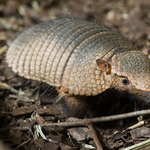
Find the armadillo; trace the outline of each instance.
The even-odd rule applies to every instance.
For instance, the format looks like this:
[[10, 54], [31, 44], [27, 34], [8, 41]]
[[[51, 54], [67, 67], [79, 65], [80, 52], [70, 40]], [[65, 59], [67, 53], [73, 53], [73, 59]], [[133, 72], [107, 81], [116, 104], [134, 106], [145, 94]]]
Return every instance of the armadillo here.
[[103, 25], [94, 23], [80, 19], [76, 19], [62, 18], [63, 19], [52, 20], [35, 25], [21, 33], [10, 46], [6, 55], [6, 61], [15, 73], [26, 78], [44, 82], [55, 87], [58, 91], [66, 100], [69, 106], [78, 111], [86, 97], [90, 96], [94, 96], [102, 93], [108, 89], [114, 88], [122, 92], [126, 91], [133, 95], [139, 97], [148, 102], [150, 101], [150, 61], [146, 55], [135, 49], [129, 41], [119, 33], [118, 33]]

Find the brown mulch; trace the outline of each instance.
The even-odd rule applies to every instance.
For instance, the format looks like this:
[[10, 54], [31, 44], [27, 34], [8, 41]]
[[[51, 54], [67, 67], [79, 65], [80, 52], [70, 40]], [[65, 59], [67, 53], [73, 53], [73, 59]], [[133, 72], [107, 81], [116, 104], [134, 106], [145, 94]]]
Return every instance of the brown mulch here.
[[[0, 0], [0, 81], [4, 86], [0, 85], [0, 139], [12, 149], [27, 150], [46, 150], [50, 149], [55, 150], [67, 150], [90, 149], [85, 147], [88, 145], [95, 147], [96, 146], [90, 131], [87, 127], [72, 127], [67, 128], [61, 127], [51, 127], [45, 126], [41, 128], [42, 132], [46, 139], [38, 132], [41, 129], [35, 129], [34, 125], [47, 123], [60, 122], [66, 121], [66, 117], [62, 115], [60, 111], [52, 105], [53, 101], [57, 94], [53, 87], [34, 81], [23, 79], [12, 72], [5, 61], [5, 51], [7, 50], [7, 46], [16, 38], [19, 33], [33, 24], [52, 19], [64, 16], [70, 16], [82, 18], [88, 20], [100, 22], [111, 27], [125, 36], [138, 49], [146, 53], [150, 51], [150, 0], [119, 0], [114, 0], [113, 1], [107, 0], [30, 0]], [[150, 135], [150, 123], [149, 116], [142, 118], [145, 122], [143, 126], [130, 130], [126, 128], [138, 123], [137, 118], [126, 119], [122, 120], [103, 123], [95, 126], [98, 136], [103, 147], [105, 149], [119, 150], [149, 139]], [[121, 99], [120, 102], [111, 100], [112, 96], [108, 97], [108, 101], [102, 102], [99, 107], [100, 111], [100, 116], [110, 115], [149, 108], [149, 105], [142, 102], [128, 101]], [[2, 146], [0, 141], [0, 150], [3, 150]], [[76, 118], [71, 118], [71, 120], [76, 120]], [[19, 127], [15, 129], [11, 127]], [[5, 128], [6, 130], [1, 130]]]

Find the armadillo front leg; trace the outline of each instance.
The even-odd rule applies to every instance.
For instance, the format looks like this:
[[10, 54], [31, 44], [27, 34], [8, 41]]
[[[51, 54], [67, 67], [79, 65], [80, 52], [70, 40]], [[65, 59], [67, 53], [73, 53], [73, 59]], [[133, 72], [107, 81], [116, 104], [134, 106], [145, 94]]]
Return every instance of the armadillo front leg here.
[[[76, 95], [78, 96], [72, 95], [70, 95], [57, 89], [57, 90], [62, 97], [62, 101], [61, 102], [63, 106], [62, 105], [62, 110], [64, 114], [65, 112], [65, 115], [70, 116], [82, 117], [83, 113], [85, 117], [85, 111], [88, 110], [87, 99], [87, 97], [86, 96], [82, 96]], [[88, 116], [89, 114], [87, 113], [86, 115]]]

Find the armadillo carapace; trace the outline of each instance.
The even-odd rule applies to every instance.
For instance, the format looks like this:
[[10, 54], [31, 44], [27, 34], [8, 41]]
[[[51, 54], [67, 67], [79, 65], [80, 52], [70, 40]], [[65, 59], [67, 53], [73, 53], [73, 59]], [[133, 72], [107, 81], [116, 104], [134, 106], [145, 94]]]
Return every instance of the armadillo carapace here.
[[44, 82], [55, 87], [61, 93], [65, 93], [76, 97], [75, 100], [78, 101], [78, 96], [94, 96], [100, 94], [110, 88], [114, 88], [120, 91], [127, 91], [130, 93], [142, 98], [146, 101], [150, 101], [150, 61], [147, 56], [133, 47], [129, 41], [120, 34], [115, 32], [109, 28], [102, 25], [79, 19], [73, 19], [63, 18], [65, 19], [52, 20], [33, 26], [21, 33], [17, 39], [12, 43], [7, 52], [6, 59], [8, 66], [12, 68], [13, 71], [26, 78]]

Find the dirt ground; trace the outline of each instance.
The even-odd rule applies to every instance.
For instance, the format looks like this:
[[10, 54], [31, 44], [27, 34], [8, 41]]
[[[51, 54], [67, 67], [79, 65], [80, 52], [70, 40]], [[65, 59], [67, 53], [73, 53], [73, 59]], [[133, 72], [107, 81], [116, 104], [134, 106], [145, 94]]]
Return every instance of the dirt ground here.
[[[7, 49], [7, 45], [10, 45], [20, 32], [29, 27], [30, 25], [51, 19], [55, 19], [59, 17], [76, 17], [92, 21], [99, 22], [108, 26], [125, 36], [137, 49], [146, 53], [150, 51], [150, 0], [89, 0], [10, 0], [0, 0], [0, 84], [0, 138], [3, 143], [12, 149], [25, 150], [77, 150], [92, 149], [96, 146], [92, 136], [90, 130], [87, 126], [83, 127], [44, 126], [41, 128], [35, 125], [39, 124], [63, 122], [67, 120], [69, 122], [78, 120], [75, 118], [65, 118], [58, 109], [52, 106], [52, 102], [57, 94], [53, 89], [53, 87], [49, 87], [48, 85], [33, 81], [24, 79], [13, 73], [5, 61], [5, 52]], [[139, 122], [138, 121], [137, 117], [103, 123], [95, 126], [98, 136], [103, 148], [107, 150], [119, 150], [149, 139], [150, 135], [150, 123], [149, 116], [144, 116], [139, 119], [145, 121], [144, 125], [134, 129], [129, 129], [127, 128]], [[119, 101], [114, 98], [107, 96], [109, 100], [101, 103], [99, 107], [100, 111], [100, 115], [96, 115], [96, 117], [117, 114], [150, 108], [149, 105], [142, 102], [138, 102], [127, 100], [122, 97]], [[4, 150], [0, 143], [0, 150]], [[90, 146], [87, 149], [86, 146]]]

